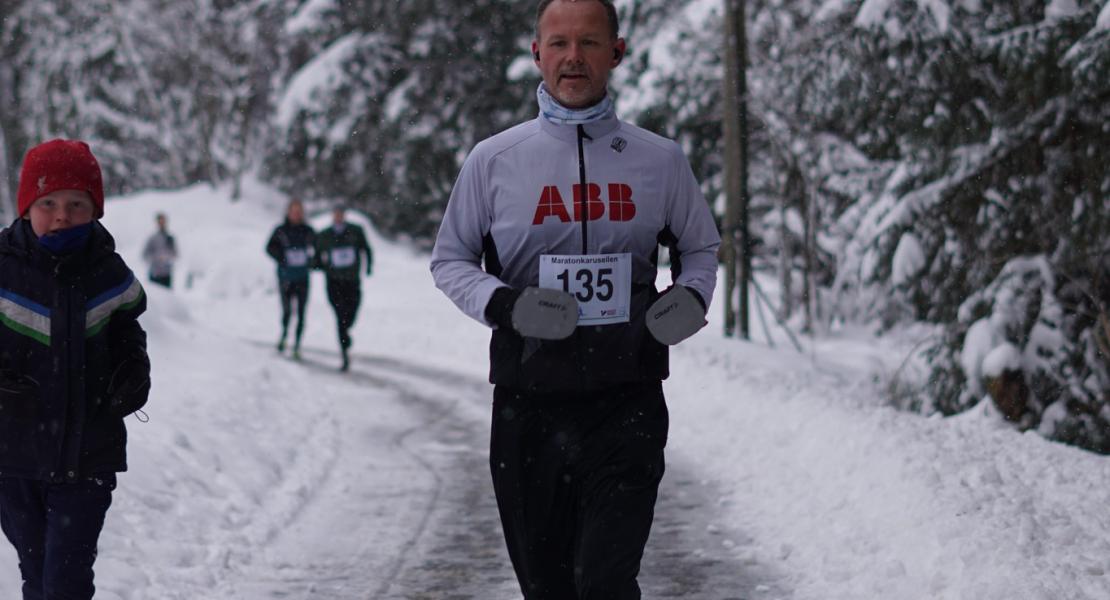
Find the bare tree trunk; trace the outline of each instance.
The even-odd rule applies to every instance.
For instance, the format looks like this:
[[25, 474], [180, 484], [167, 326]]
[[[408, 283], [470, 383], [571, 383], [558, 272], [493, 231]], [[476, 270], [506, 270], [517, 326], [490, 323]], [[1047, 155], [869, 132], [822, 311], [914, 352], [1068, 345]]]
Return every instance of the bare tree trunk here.
[[0, 227], [4, 227], [16, 217], [17, 209], [13, 192], [15, 191], [16, 175], [12, 170], [9, 161], [11, 150], [3, 116], [15, 114], [13, 88], [12, 84], [13, 74], [10, 64], [0, 64]]
[[9, 149], [3, 123], [0, 119], [0, 229], [16, 218], [16, 208], [12, 192], [15, 179], [8, 163]]
[[726, 17], [723, 23], [724, 82], [722, 115], [725, 144], [725, 186], [726, 200], [722, 226], [723, 230], [721, 250], [725, 275], [724, 298], [724, 333], [727, 338], [735, 335], [736, 322], [735, 293], [737, 282], [737, 259], [739, 242], [737, 238], [739, 173], [735, 167], [739, 162], [738, 100], [736, 79], [738, 67], [732, 41], [733, 34], [731, 0], [724, 0]]
[[779, 316], [782, 320], [787, 320], [791, 316], [793, 307], [792, 272], [793, 257], [790, 239], [790, 232], [787, 221], [790, 192], [790, 188], [788, 184], [787, 193], [779, 197], [780, 227], [779, 271], [780, 277], [781, 301]]
[[[750, 339], [749, 309], [749, 281], [751, 277], [751, 241], [748, 222], [747, 163], [747, 109], [745, 0], [725, 0], [725, 16], [724, 49], [725, 59], [724, 128], [726, 139], [726, 185], [727, 197], [724, 230], [724, 254], [726, 275], [725, 336], [734, 335], [736, 321], [739, 320], [741, 338]], [[732, 304], [738, 274], [740, 303], [738, 319]]]
[[1097, 327], [1094, 332], [1094, 338], [1105, 363], [1110, 367], [1110, 317], [1105, 310], [1100, 310], [1098, 317], [1098, 321], [1101, 328], [1101, 332]]
[[813, 281], [811, 275], [813, 267], [813, 259], [809, 245], [809, 231], [810, 223], [808, 219], [805, 220], [805, 242], [803, 246], [804, 267], [803, 280], [804, 323], [803, 328], [804, 333], [811, 333], [814, 331], [813, 324]]
[[801, 186], [804, 196], [804, 204], [806, 208], [805, 221], [805, 242], [804, 246], [805, 258], [805, 290], [806, 312], [805, 327], [808, 333], [813, 334], [816, 330], [815, 325], [820, 319], [820, 301], [816, 277], [816, 272], [818, 261], [817, 232], [818, 226], [818, 217], [816, 197], [806, 186]]

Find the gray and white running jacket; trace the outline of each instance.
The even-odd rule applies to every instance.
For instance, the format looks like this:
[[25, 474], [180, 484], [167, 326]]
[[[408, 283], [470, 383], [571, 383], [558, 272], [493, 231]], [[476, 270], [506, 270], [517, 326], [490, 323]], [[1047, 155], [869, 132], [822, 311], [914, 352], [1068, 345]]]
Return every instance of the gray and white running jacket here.
[[[616, 383], [664, 379], [668, 375], [666, 347], [652, 339], [643, 323], [646, 309], [658, 295], [655, 285], [659, 244], [670, 247], [674, 283], [694, 289], [708, 306], [715, 285], [720, 237], [708, 206], [680, 147], [675, 143], [611, 116], [584, 126], [558, 125], [540, 117], [478, 143], [466, 160], [451, 195], [434, 248], [431, 265], [435, 283], [464, 313], [489, 326], [483, 311], [496, 289], [507, 285], [518, 289], [538, 284], [540, 255], [632, 254], [632, 293], [630, 319], [627, 323], [579, 327], [571, 339], [553, 342], [522, 338], [511, 331], [494, 330], [491, 346], [491, 382], [511, 387], [547, 389], [595, 389]], [[582, 166], [588, 183], [585, 211], [581, 201]], [[583, 228], [582, 212], [590, 217]]]

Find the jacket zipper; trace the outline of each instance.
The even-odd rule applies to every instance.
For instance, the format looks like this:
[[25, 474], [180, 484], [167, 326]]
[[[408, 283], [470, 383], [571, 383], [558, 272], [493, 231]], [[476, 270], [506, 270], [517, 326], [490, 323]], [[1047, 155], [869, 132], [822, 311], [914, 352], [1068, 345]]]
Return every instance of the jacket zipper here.
[[[577, 137], [580, 192], [579, 205], [582, 224], [582, 256], [588, 255], [588, 227], [589, 215], [587, 179], [584, 155], [584, 139], [592, 139], [585, 131], [582, 124], [577, 124]], [[577, 348], [575, 361], [579, 376], [580, 390], [586, 390], [586, 367], [584, 363], [584, 353], [583, 341], [576, 327], [574, 334], [575, 344]]]
[[577, 124], [577, 131], [578, 163], [579, 166], [580, 194], [579, 202], [580, 208], [580, 214], [582, 221], [582, 255], [588, 255], [588, 223], [589, 219], [588, 204], [588, 193], [583, 140], [588, 139], [593, 140], [585, 131], [583, 125]]

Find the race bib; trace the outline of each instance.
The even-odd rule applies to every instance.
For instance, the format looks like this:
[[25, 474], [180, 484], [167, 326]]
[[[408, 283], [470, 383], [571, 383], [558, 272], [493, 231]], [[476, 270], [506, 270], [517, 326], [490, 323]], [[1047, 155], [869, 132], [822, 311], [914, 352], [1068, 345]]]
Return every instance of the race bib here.
[[578, 325], [602, 325], [629, 322], [631, 290], [631, 253], [615, 254], [582, 256], [576, 255], [540, 255], [539, 287], [550, 289], [559, 289], [573, 295], [579, 303]]
[[294, 267], [302, 267], [308, 265], [308, 254], [304, 248], [292, 248], [285, 251], [285, 260], [287, 266]]
[[356, 263], [357, 254], [354, 248], [350, 247], [340, 247], [331, 250], [331, 264], [333, 267], [340, 268], [350, 267]]

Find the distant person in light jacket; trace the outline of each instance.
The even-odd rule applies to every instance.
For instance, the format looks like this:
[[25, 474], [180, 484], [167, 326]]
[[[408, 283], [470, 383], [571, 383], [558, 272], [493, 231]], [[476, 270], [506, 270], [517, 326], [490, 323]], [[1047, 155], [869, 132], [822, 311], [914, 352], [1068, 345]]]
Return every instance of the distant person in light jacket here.
[[372, 275], [373, 253], [362, 228], [345, 220], [346, 208], [340, 205], [334, 208], [332, 225], [317, 234], [317, 259], [319, 267], [325, 272], [328, 298], [336, 314], [338, 334], [342, 360], [340, 371], [346, 371], [349, 367], [349, 351], [352, 341], [349, 331], [356, 319], [361, 299], [361, 276], [364, 259], [366, 276]]
[[156, 216], [157, 231], [148, 238], [143, 251], [143, 260], [149, 264], [149, 281], [168, 288], [172, 288], [172, 277], [174, 264], [178, 256], [175, 238], [167, 231], [167, 218], [165, 214], [160, 212]]

